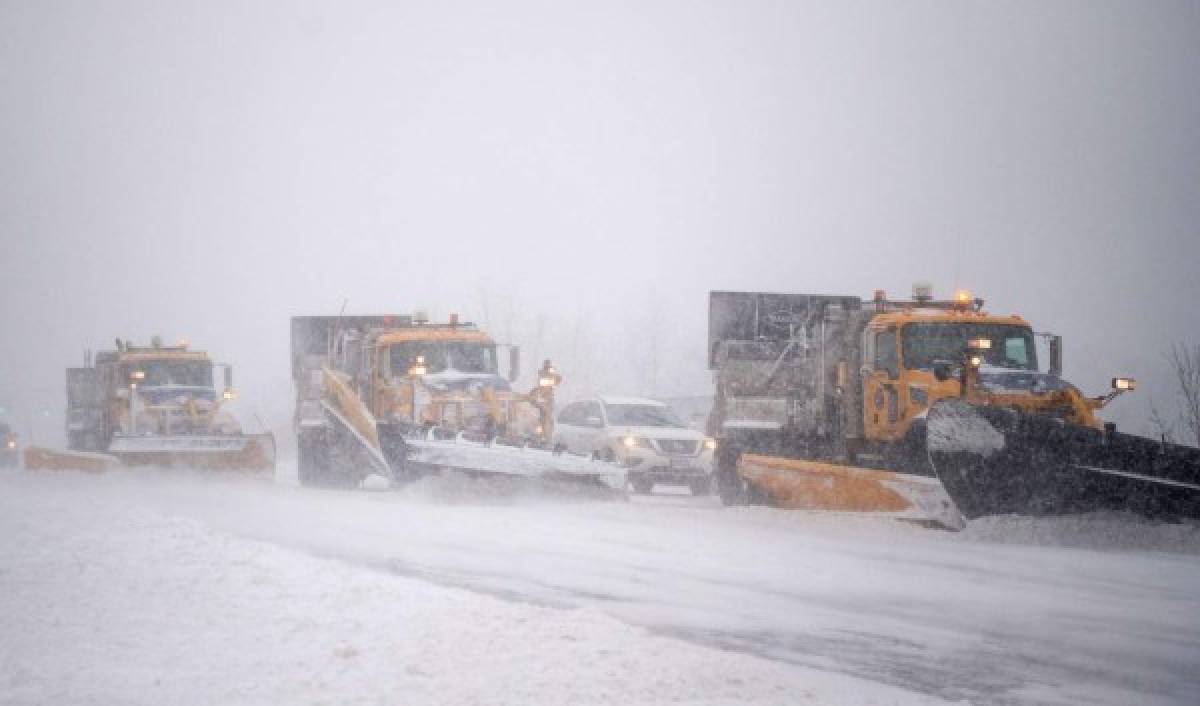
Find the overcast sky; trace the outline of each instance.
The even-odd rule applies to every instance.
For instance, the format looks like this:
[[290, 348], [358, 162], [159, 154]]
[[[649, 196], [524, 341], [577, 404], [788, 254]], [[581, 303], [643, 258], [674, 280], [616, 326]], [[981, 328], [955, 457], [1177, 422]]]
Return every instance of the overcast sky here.
[[931, 280], [941, 295], [968, 286], [999, 312], [1015, 312], [1066, 337], [1066, 374], [1088, 392], [1103, 393], [1111, 373], [1134, 374], [1145, 384], [1110, 414], [1127, 428], [1144, 431], [1149, 399], [1171, 406], [1165, 351], [1173, 341], [1200, 341], [1200, 2], [699, 2], [277, 3], [0, 1], [0, 402], [11, 421], [49, 411], [42, 424], [57, 434], [64, 404], [63, 369], [115, 338], [184, 337], [235, 364], [243, 401], [277, 428], [291, 421], [287, 328], [290, 315], [350, 313], [461, 312], [526, 346], [527, 370], [543, 355], [558, 359], [576, 395], [592, 388], [663, 396], [712, 392], [704, 352], [709, 289], [907, 295], [913, 280]]

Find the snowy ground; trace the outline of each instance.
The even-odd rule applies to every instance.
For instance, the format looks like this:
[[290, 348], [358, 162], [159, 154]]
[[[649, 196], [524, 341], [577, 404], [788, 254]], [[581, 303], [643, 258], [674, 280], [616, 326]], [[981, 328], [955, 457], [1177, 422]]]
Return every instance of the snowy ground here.
[[723, 509], [712, 500], [663, 495], [626, 504], [528, 496], [488, 501], [467, 482], [430, 482], [401, 492], [321, 491], [236, 477], [126, 471], [102, 475], [0, 472], [0, 704], [411, 703], [911, 703], [951, 701], [982, 703], [1195, 703], [1200, 676], [1200, 527], [1152, 526], [1121, 517], [981, 520], [958, 535], [874, 519], [754, 508]]

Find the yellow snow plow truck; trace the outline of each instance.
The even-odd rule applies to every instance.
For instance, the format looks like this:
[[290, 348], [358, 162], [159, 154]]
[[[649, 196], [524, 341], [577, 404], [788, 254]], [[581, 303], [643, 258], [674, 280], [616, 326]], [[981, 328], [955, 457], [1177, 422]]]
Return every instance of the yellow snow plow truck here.
[[[167, 347], [156, 336], [150, 346], [141, 347], [117, 338], [115, 350], [96, 352], [94, 361], [85, 353], [85, 366], [67, 369], [67, 415], [66, 428], [68, 451], [33, 446], [25, 450], [25, 468], [43, 470], [103, 470], [120, 465], [141, 466], [172, 466], [241, 471], [274, 471], [275, 441], [271, 433], [247, 434], [227, 406], [237, 396], [232, 386], [232, 368], [227, 364], [213, 362], [205, 351], [190, 349], [186, 343]], [[224, 368], [223, 387], [219, 392], [214, 383], [214, 367]]]
[[[1198, 516], [1200, 506], [1200, 451], [1120, 433], [1094, 415], [1121, 392], [1134, 388], [1133, 380], [1114, 377], [1109, 394], [1090, 398], [1062, 378], [1061, 338], [1034, 332], [1029, 323], [1016, 315], [994, 315], [983, 311], [983, 301], [961, 291], [948, 301], [934, 301], [931, 286], [921, 285], [911, 301], [889, 301], [882, 291], [867, 301], [850, 296], [724, 292], [710, 293], [709, 363], [717, 382], [708, 433], [717, 439], [716, 471], [719, 494], [726, 503], [767, 502], [787, 507], [880, 512], [951, 527], [970, 517], [1000, 513], [1061, 514], [1103, 509], [1128, 510], [1155, 517]], [[1038, 371], [1037, 338], [1044, 337], [1049, 354], [1048, 372]]]
[[[298, 474], [301, 484], [352, 487], [374, 474], [398, 484], [451, 469], [472, 476], [584, 484], [617, 494], [625, 494], [625, 473], [618, 465], [552, 448], [554, 391], [562, 378], [547, 359], [538, 371], [528, 393], [512, 389], [520, 371], [518, 347], [498, 345], [485, 331], [452, 315], [447, 323], [430, 323], [425, 316], [300, 316], [291, 319], [292, 371], [297, 394], [295, 417]], [[499, 375], [498, 350], [508, 350], [508, 376]]]

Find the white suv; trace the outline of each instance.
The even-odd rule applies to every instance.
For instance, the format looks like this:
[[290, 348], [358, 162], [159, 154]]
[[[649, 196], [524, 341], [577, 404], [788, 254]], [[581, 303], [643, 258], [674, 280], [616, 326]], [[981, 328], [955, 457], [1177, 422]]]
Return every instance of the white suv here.
[[564, 407], [558, 415], [554, 431], [554, 444], [576, 453], [592, 454], [601, 459], [617, 461], [626, 467], [628, 479], [637, 493], [650, 493], [655, 483], [687, 485], [696, 496], [710, 492], [715, 442], [685, 425], [667, 405], [653, 400], [617, 397], [600, 397], [578, 401]]

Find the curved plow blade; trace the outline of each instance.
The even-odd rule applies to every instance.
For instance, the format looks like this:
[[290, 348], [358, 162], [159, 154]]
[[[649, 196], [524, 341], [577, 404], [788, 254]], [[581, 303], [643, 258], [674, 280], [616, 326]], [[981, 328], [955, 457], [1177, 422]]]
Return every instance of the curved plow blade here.
[[927, 445], [931, 464], [949, 495], [967, 518], [1001, 514], [1055, 515], [1107, 510], [1132, 512], [1154, 519], [1200, 518], [1200, 450], [1130, 435], [1071, 425], [1052, 417], [1025, 414], [1013, 409], [976, 405], [950, 398], [936, 403], [927, 414]]
[[878, 513], [901, 519], [953, 529], [962, 529], [964, 523], [954, 504], [936, 479], [900, 473], [823, 462], [748, 454], [743, 454], [738, 461], [738, 474], [769, 496], [776, 506], [793, 509]]

